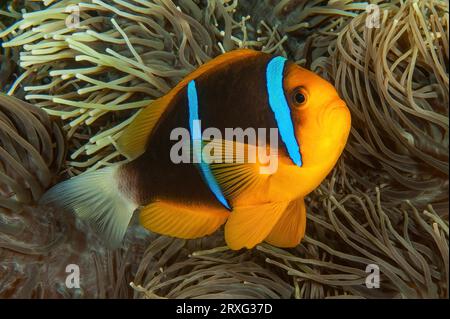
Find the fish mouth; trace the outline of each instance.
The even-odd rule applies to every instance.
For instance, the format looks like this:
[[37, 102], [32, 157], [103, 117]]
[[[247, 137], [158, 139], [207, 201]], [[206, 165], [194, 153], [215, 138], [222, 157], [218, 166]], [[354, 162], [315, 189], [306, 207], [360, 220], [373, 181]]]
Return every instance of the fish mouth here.
[[345, 101], [341, 100], [343, 99], [338, 98], [336, 99], [330, 103], [329, 104], [327, 108], [329, 113], [330, 112], [336, 111], [342, 111], [342, 109], [347, 110], [347, 106], [345, 102]]
[[350, 113], [348, 108], [346, 104], [343, 100], [339, 98], [330, 103], [324, 110], [324, 113], [322, 117], [324, 125], [326, 129], [331, 129], [341, 131], [349, 127], [350, 121]]

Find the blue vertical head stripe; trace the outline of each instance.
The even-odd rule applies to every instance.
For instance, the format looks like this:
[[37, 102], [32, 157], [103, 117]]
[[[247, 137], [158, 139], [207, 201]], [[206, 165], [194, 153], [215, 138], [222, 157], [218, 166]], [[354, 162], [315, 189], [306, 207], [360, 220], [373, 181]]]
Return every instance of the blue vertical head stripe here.
[[199, 142], [201, 143], [201, 132], [200, 125], [195, 125], [199, 122], [198, 107], [198, 98], [196, 86], [194, 79], [188, 83], [188, 96], [189, 118], [189, 126], [190, 130], [191, 140], [193, 147], [194, 157], [199, 159], [198, 167], [200, 171], [202, 176], [209, 188], [215, 196], [223, 206], [230, 210], [230, 206], [223, 194], [217, 182], [212, 173], [209, 165], [201, 160], [202, 152], [202, 147], [195, 147], [195, 144]]
[[268, 63], [266, 71], [267, 92], [269, 100], [269, 104], [274, 114], [282, 140], [286, 147], [290, 158], [298, 166], [302, 166], [302, 159], [299, 146], [295, 134], [289, 106], [286, 99], [283, 87], [284, 69], [286, 58], [278, 56], [274, 58]]

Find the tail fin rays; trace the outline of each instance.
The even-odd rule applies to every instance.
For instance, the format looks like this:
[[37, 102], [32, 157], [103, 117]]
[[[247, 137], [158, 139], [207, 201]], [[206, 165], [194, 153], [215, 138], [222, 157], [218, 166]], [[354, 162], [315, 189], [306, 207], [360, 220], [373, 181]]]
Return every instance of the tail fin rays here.
[[134, 211], [138, 206], [125, 197], [118, 189], [118, 182], [115, 177], [116, 173], [118, 167], [108, 167], [95, 171], [85, 173], [65, 181], [56, 185], [44, 194], [40, 201], [41, 204], [48, 205], [54, 205], [72, 211], [81, 219], [86, 221], [91, 224], [94, 228], [110, 247], [114, 248], [120, 246]]

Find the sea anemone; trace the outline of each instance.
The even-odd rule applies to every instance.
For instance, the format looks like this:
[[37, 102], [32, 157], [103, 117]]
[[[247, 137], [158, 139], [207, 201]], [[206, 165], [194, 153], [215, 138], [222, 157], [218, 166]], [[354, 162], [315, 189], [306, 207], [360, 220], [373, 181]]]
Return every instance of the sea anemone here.
[[51, 119], [47, 113], [21, 100], [0, 93], [0, 206], [16, 211], [20, 210], [17, 204], [21, 203], [28, 204], [38, 200], [45, 190], [55, 182], [54, 176], [59, 172], [66, 155], [65, 140], [63, 132], [56, 122]]
[[378, 27], [369, 28], [365, 27], [368, 15], [362, 14], [351, 21], [341, 32], [333, 48], [330, 75], [334, 80], [336, 86], [352, 112], [352, 127], [351, 138], [347, 147], [346, 165], [347, 173], [366, 189], [372, 189], [379, 184], [385, 197], [393, 204], [400, 203], [408, 200], [424, 208], [429, 203], [433, 203], [440, 214], [448, 214], [448, 198], [449, 122], [448, 118], [449, 86], [448, 68], [449, 64], [448, 37], [448, 4], [438, 1], [410, 1], [400, 7], [395, 7], [380, 13]]
[[[7, 234], [13, 222], [1, 223], [0, 252], [0, 296], [42, 297], [231, 298], [448, 298], [449, 265], [448, 258], [448, 58], [449, 18], [447, 1], [371, 1], [380, 14], [369, 10], [367, 4], [355, 1], [258, 1], [256, 8], [253, 1], [197, 0], [44, 0], [21, 5], [22, 13], [15, 4], [0, 12], [7, 15], [0, 28], [0, 37], [4, 42], [2, 72], [8, 76], [1, 84], [4, 91], [28, 101], [48, 114], [61, 119], [68, 139], [68, 154], [61, 178], [126, 160], [114, 147], [116, 139], [140, 110], [165, 93], [187, 74], [216, 55], [241, 46], [285, 56], [314, 71], [333, 82], [352, 112], [352, 129], [347, 148], [333, 172], [307, 199], [308, 221], [306, 236], [300, 245], [291, 249], [280, 249], [263, 243], [252, 250], [231, 251], [225, 245], [222, 231], [202, 239], [186, 241], [147, 233], [133, 221], [122, 250], [108, 251], [89, 228], [70, 215], [27, 205], [21, 214], [14, 217], [26, 231]], [[73, 291], [64, 287], [64, 268], [73, 262], [89, 272], [82, 290]], [[367, 289], [368, 269], [379, 269], [380, 289]], [[48, 181], [27, 199], [31, 202], [48, 186]], [[28, 273], [47, 269], [36, 278], [26, 280]], [[20, 188], [32, 193], [30, 184], [19, 179]], [[9, 206], [5, 216], [11, 216], [18, 206]], [[62, 150], [55, 139], [53, 151]], [[80, 15], [79, 25], [75, 15], [78, 11]], [[59, 165], [50, 166], [55, 173]], [[26, 168], [37, 172], [36, 166]], [[11, 112], [1, 118], [10, 118]]]

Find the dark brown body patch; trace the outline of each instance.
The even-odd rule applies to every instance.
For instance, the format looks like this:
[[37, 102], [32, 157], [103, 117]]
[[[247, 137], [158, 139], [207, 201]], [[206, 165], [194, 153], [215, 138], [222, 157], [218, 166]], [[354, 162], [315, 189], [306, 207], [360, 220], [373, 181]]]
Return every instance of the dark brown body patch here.
[[[133, 161], [122, 167], [122, 187], [129, 190], [136, 201], [141, 205], [146, 205], [155, 200], [167, 200], [189, 204], [206, 204], [222, 207], [204, 181], [195, 163], [186, 163], [174, 164], [170, 158], [170, 151], [173, 145], [179, 141], [170, 141], [170, 135], [173, 129], [181, 127], [189, 130], [189, 112], [186, 86], [171, 101], [167, 111], [161, 118], [148, 142], [145, 153]], [[245, 129], [250, 127], [255, 129], [262, 128], [267, 128], [267, 143], [269, 143], [269, 129], [277, 127], [273, 114], [268, 105], [268, 99], [266, 91], [266, 67], [272, 56], [263, 53], [231, 64], [224, 65], [202, 75], [195, 80], [197, 89], [199, 109], [199, 115], [203, 131], [210, 126], [219, 129], [225, 139], [225, 128], [240, 128]], [[280, 137], [277, 145], [281, 146]]]

